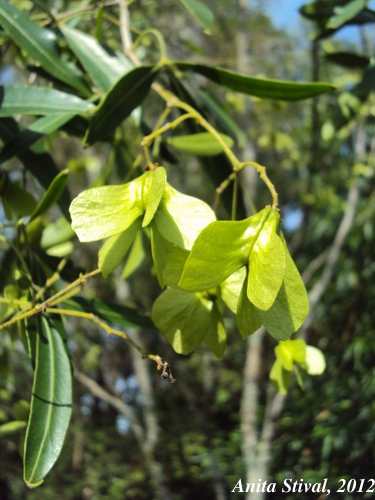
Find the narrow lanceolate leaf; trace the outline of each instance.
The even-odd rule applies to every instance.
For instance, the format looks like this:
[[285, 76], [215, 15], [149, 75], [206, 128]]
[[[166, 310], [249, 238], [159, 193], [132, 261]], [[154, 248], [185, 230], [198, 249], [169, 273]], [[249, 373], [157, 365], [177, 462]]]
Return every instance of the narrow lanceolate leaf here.
[[41, 331], [38, 330], [36, 350], [36, 363], [30, 413], [25, 442], [24, 463], [24, 480], [30, 488], [38, 487], [53, 466], [61, 452], [72, 411], [72, 382], [71, 367], [65, 344], [66, 340], [62, 338], [63, 328], [61, 323], [42, 317], [41, 322]]
[[340, 51], [338, 52], [333, 52], [324, 54], [324, 58], [330, 62], [344, 67], [353, 68], [359, 68], [364, 69], [368, 66], [370, 62], [370, 58], [351, 52]]
[[99, 240], [120, 233], [126, 229], [139, 217], [144, 213], [143, 194], [143, 187], [145, 179], [149, 172], [146, 173], [134, 180], [126, 184], [117, 186], [105, 186], [98, 188], [93, 188], [82, 192], [78, 197], [74, 199], [70, 207], [70, 212], [72, 219], [72, 228], [77, 234], [81, 242], [86, 242]]
[[301, 277], [288, 250], [283, 236], [281, 235], [285, 253], [285, 269], [284, 280], [275, 301], [269, 310], [265, 311], [257, 309], [258, 314], [269, 333], [277, 340], [286, 340], [301, 326], [307, 315], [309, 310], [309, 303], [307, 293]]
[[164, 238], [160, 232], [159, 232], [157, 224], [152, 220], [151, 227], [151, 247], [152, 255], [156, 276], [158, 280], [160, 287], [164, 289], [165, 283], [163, 275], [167, 262], [167, 258], [169, 254], [173, 247], [173, 243]]
[[157, 72], [153, 71], [153, 66], [141, 66], [132, 70], [119, 80], [107, 93], [101, 103], [95, 115], [90, 122], [89, 128], [84, 141], [88, 145], [100, 140], [107, 138], [124, 119], [128, 117], [132, 111], [140, 105], [146, 97]]
[[[206, 132], [189, 135], [178, 136], [167, 138], [167, 143], [174, 148], [180, 151], [201, 156], [214, 156], [223, 153], [223, 148], [219, 141], [211, 134]], [[223, 134], [219, 135], [227, 147], [231, 148], [233, 145], [233, 140], [229, 137]]]
[[134, 240], [137, 233], [141, 226], [141, 218], [137, 218], [125, 231], [117, 235], [112, 236], [102, 247], [99, 252], [99, 260], [98, 265], [102, 272], [104, 278], [106, 278], [121, 262], [125, 256]]
[[74, 117], [75, 113], [69, 113], [67, 114], [51, 115], [45, 116], [35, 121], [28, 129], [22, 130], [10, 141], [4, 146], [0, 153], [0, 164], [21, 153], [29, 148], [36, 142], [41, 139], [44, 135], [49, 134], [58, 129]]
[[122, 76], [132, 68], [132, 64], [124, 58], [119, 58], [114, 54], [109, 52], [99, 43], [97, 39], [78, 30], [70, 28], [66, 25], [60, 27], [62, 32], [71, 48], [80, 62], [98, 87], [105, 92], [109, 90], [112, 85]]
[[353, 0], [346, 5], [341, 7], [336, 7], [335, 11], [335, 15], [331, 17], [325, 27], [329, 29], [337, 29], [350, 20], [354, 17], [366, 7], [370, 0]]
[[250, 256], [247, 294], [250, 301], [258, 308], [264, 310], [268, 310], [274, 302], [282, 284], [284, 278], [285, 264], [285, 254], [283, 245], [281, 240], [277, 233], [280, 217], [279, 213], [275, 210], [271, 210], [267, 219], [264, 223], [253, 246]]
[[41, 200], [30, 216], [29, 222], [46, 212], [50, 208], [56, 203], [64, 191], [68, 178], [69, 172], [68, 168], [59, 173], [52, 182], [48, 189], [43, 196]]
[[211, 316], [211, 311], [213, 306], [213, 302], [202, 297], [201, 294], [188, 293], [177, 289], [167, 289], [158, 297], [153, 306], [152, 317], [155, 324], [166, 339], [173, 347], [177, 353], [187, 355], [199, 346], [203, 340], [210, 326]]
[[83, 114], [88, 113], [94, 109], [94, 105], [76, 96], [49, 88], [9, 85], [0, 87], [0, 117], [7, 117], [19, 114], [28, 115], [59, 115], [68, 113], [79, 114]]
[[256, 215], [242, 221], [215, 221], [201, 231], [192, 248], [179, 284], [182, 289], [190, 291], [203, 291], [219, 285], [238, 269], [246, 265], [254, 242], [271, 209], [266, 208]]
[[265, 99], [286, 100], [298, 100], [310, 98], [331, 91], [337, 87], [329, 83], [300, 83], [257, 77], [253, 77], [232, 71], [210, 66], [192, 63], [182, 62], [175, 63], [180, 70], [196, 72], [225, 87], [235, 91]]
[[206, 33], [209, 33], [214, 20], [214, 16], [212, 12], [203, 2], [196, 0], [180, 0], [180, 2], [188, 11], [203, 28]]
[[36, 23], [27, 18], [29, 17], [6, 0], [0, 0], [0, 22], [3, 27], [9, 36], [17, 46], [24, 50], [31, 58], [38, 62], [47, 73], [75, 88], [86, 95], [88, 95], [89, 91], [82, 74], [77, 68], [67, 63], [61, 58], [56, 36], [53, 31], [41, 27]]

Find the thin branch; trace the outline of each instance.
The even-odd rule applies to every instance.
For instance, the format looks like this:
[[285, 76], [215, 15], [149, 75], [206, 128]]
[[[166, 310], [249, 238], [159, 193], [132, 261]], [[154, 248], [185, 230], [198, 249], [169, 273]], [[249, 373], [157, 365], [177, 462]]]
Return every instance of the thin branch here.
[[98, 398], [114, 408], [128, 420], [131, 426], [139, 446], [140, 446], [142, 450], [145, 444], [144, 433], [144, 429], [137, 419], [134, 413], [130, 407], [120, 399], [109, 393], [93, 380], [78, 370], [74, 368], [74, 376], [80, 383], [86, 387], [93, 396]]

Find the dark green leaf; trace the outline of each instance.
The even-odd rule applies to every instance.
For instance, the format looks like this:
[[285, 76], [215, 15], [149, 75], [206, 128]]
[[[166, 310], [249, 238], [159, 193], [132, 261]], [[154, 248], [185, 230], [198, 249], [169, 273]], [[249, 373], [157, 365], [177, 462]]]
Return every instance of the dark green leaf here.
[[120, 58], [106, 50], [95, 38], [80, 31], [68, 27], [65, 25], [60, 28], [62, 32], [76, 56], [88, 73], [98, 87], [105, 92], [109, 90], [112, 85], [122, 76], [132, 68], [132, 64], [124, 58]]
[[141, 104], [146, 97], [150, 89], [151, 85], [157, 74], [154, 70], [153, 66], [141, 66], [134, 69], [121, 78], [107, 93], [104, 97], [91, 121], [84, 141], [87, 145], [103, 139], [107, 138], [123, 120], [129, 116], [131, 112]]
[[88, 88], [80, 71], [75, 67], [67, 63], [61, 58], [56, 36], [52, 31], [41, 27], [32, 21], [21, 11], [5, 0], [0, 0], [0, 21], [3, 27], [14, 42], [17, 45], [36, 61], [49, 73], [56, 78], [70, 85], [86, 95], [90, 94]]
[[106, 278], [122, 261], [130, 247], [138, 231], [141, 227], [141, 218], [139, 217], [124, 231], [121, 233], [113, 236], [103, 244], [99, 252], [99, 260], [98, 265], [102, 272], [104, 278]]
[[268, 79], [266, 78], [254, 77], [215, 67], [193, 63], [177, 62], [178, 68], [184, 71], [192, 71], [203, 75], [216, 83], [235, 91], [258, 97], [265, 99], [286, 100], [297, 100], [310, 98], [331, 91], [337, 87], [329, 83], [302, 83]]
[[42, 327], [37, 336], [36, 355], [36, 363], [30, 413], [25, 442], [24, 465], [24, 478], [27, 485], [31, 488], [39, 486], [54, 464], [61, 452], [72, 411], [72, 379], [70, 362], [63, 339], [59, 331], [55, 325], [52, 321], [42, 316], [41, 321]]
[[45, 116], [37, 120], [27, 129], [21, 131], [4, 146], [0, 154], [0, 164], [21, 153], [26, 150], [45, 135], [50, 133], [58, 129], [74, 117], [74, 114], [69, 114], [53, 115]]
[[[207, 132], [203, 132], [190, 135], [178, 136], [167, 138], [167, 143], [174, 148], [180, 151], [200, 156], [214, 156], [222, 153], [223, 149], [221, 145], [213, 135]], [[223, 134], [220, 134], [221, 138], [228, 147], [232, 148], [233, 144], [233, 140], [229, 137]]]
[[[19, 154], [19, 158], [27, 170], [37, 179], [41, 186], [47, 190], [53, 180], [59, 172], [50, 155], [46, 153], [38, 154], [29, 151], [25, 151]], [[0, 137], [6, 144], [19, 134], [19, 128], [14, 119], [6, 118], [0, 120]], [[65, 217], [70, 220], [69, 212], [68, 208], [71, 200], [70, 199], [69, 193], [66, 188], [58, 203]]]
[[39, 203], [32, 213], [30, 217], [29, 222], [46, 212], [50, 208], [54, 205], [61, 196], [64, 191], [68, 178], [69, 172], [70, 171], [66, 169], [59, 173], [52, 182]]
[[158, 328], [177, 353], [187, 355], [199, 346], [203, 340], [210, 326], [213, 302], [206, 299], [200, 294], [189, 293], [176, 289], [167, 289], [158, 297], [153, 306], [152, 317], [156, 327]]
[[69, 113], [77, 114], [90, 112], [94, 109], [94, 105], [71, 94], [48, 88], [10, 85], [10, 86], [0, 86], [0, 117], [10, 117], [18, 114], [31, 115], [59, 115]]
[[200, 1], [196, 0], [180, 0], [180, 2], [188, 11], [203, 28], [206, 33], [209, 33], [214, 20], [214, 16], [210, 9], [206, 5]]
[[98, 299], [88, 299], [80, 297], [76, 297], [73, 299], [69, 299], [61, 304], [64, 309], [70, 309], [76, 311], [82, 311], [92, 313], [108, 323], [131, 328], [150, 330], [156, 330], [149, 316], [141, 316], [136, 309], [116, 304], [112, 304]]
[[332, 63], [340, 65], [344, 67], [365, 69], [369, 65], [370, 61], [370, 58], [350, 52], [339, 51], [341, 52], [333, 52], [324, 54], [325, 59]]

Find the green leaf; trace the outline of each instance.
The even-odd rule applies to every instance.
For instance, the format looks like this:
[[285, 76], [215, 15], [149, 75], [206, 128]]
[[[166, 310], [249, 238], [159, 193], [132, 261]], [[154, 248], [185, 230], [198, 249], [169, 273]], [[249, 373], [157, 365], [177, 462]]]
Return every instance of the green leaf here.
[[42, 317], [41, 322], [42, 327], [37, 336], [36, 353], [36, 363], [30, 413], [25, 442], [24, 465], [24, 480], [30, 489], [40, 485], [56, 461], [61, 452], [72, 411], [72, 379], [70, 361], [65, 347], [66, 338], [62, 338], [63, 329], [62, 323]]
[[144, 194], [144, 202], [146, 210], [142, 224], [142, 227], [146, 227], [150, 223], [154, 216], [158, 208], [160, 202], [164, 193], [166, 185], [166, 172], [164, 167], [159, 167], [155, 170], [150, 172], [148, 179], [147, 177], [148, 183], [151, 181], [150, 189], [147, 189], [147, 195]]
[[370, 63], [370, 58], [354, 53], [350, 52], [341, 51], [339, 52], [333, 52], [324, 54], [324, 58], [330, 62], [337, 64], [344, 67], [365, 69]]
[[29, 222], [41, 215], [51, 208], [57, 201], [60, 197], [64, 191], [66, 184], [68, 180], [69, 170], [66, 169], [60, 172], [55, 178], [32, 213], [30, 217]]
[[323, 353], [318, 349], [312, 346], [307, 345], [306, 348], [306, 358], [304, 364], [302, 365], [306, 370], [308, 374], [313, 375], [321, 375], [325, 370], [326, 366], [326, 362]]
[[50, 223], [43, 231], [42, 236], [40, 241], [40, 245], [43, 250], [48, 250], [48, 249], [65, 243], [71, 240], [75, 236], [75, 232], [73, 231], [69, 222], [65, 218], [61, 217], [54, 222], [55, 223]]
[[321, 83], [304, 83], [276, 80], [265, 78], [249, 76], [225, 69], [187, 62], [176, 62], [177, 67], [184, 71], [192, 71], [203, 75], [218, 84], [235, 91], [265, 99], [288, 100], [297, 100], [310, 98], [330, 91], [336, 88], [334, 84], [319, 82]]
[[18, 114], [29, 115], [59, 115], [69, 113], [77, 114], [88, 113], [94, 109], [94, 105], [76, 96], [50, 88], [24, 86], [10, 85], [0, 86], [0, 117], [10, 117]]
[[270, 374], [270, 378], [271, 382], [275, 389], [277, 391], [282, 394], [286, 394], [288, 390], [291, 380], [291, 371], [286, 370], [284, 369], [280, 360], [276, 359], [271, 370]]
[[229, 276], [220, 286], [221, 298], [233, 313], [237, 313], [237, 307], [240, 295], [246, 275], [246, 268], [242, 267]]
[[204, 30], [208, 35], [209, 33], [214, 20], [214, 16], [212, 12], [205, 4], [200, 1], [196, 0], [180, 0], [180, 2], [188, 11], [195, 19], [198, 23]]
[[223, 355], [225, 350], [226, 344], [227, 335], [223, 320], [222, 314], [221, 314], [215, 301], [212, 307], [211, 318], [207, 333], [204, 339], [207, 345], [211, 351], [216, 357], [220, 359]]
[[150, 172], [146, 172], [145, 174], [126, 184], [117, 186], [106, 186], [84, 190], [78, 197], [74, 199], [70, 207], [70, 211], [72, 219], [72, 227], [81, 242], [86, 242], [98, 240], [117, 234], [124, 231], [139, 217], [144, 214], [143, 189], [145, 181]]
[[28, 401], [21, 399], [16, 402], [13, 406], [13, 415], [16, 420], [23, 421], [27, 422], [29, 417], [30, 409], [30, 405]]
[[326, 28], [331, 29], [337, 29], [354, 17], [361, 11], [366, 7], [370, 0], [353, 0], [344, 6], [335, 8], [335, 15], [331, 17], [326, 25]]
[[262, 322], [259, 316], [255, 307], [249, 300], [247, 294], [247, 284], [248, 280], [247, 276], [243, 283], [242, 289], [238, 300], [237, 315], [236, 314], [237, 325], [242, 336], [245, 339], [250, 335], [254, 333], [262, 326]]
[[[180, 151], [200, 156], [214, 156], [223, 152], [222, 146], [214, 136], [208, 132], [203, 132], [190, 135], [184, 135], [167, 138], [167, 143], [174, 148]], [[226, 145], [231, 149], [233, 145], [233, 140], [229, 137], [221, 133], [220, 136]]]
[[98, 265], [102, 272], [104, 278], [106, 278], [122, 261], [130, 247], [137, 233], [141, 226], [141, 218], [139, 217], [124, 231], [121, 233], [113, 236], [103, 244], [99, 252], [99, 261]]
[[285, 271], [284, 280], [276, 299], [271, 308], [266, 311], [259, 309], [257, 311], [267, 331], [277, 340], [286, 340], [301, 326], [309, 311], [309, 303], [306, 290], [300, 275], [290, 255], [283, 237], [281, 233], [281, 238], [284, 246], [285, 254]]
[[163, 272], [163, 277], [165, 284], [171, 287], [177, 287], [181, 277], [183, 270], [184, 266], [189, 255], [189, 251], [175, 245], [168, 253], [165, 266]]
[[60, 29], [77, 58], [83, 66], [97, 86], [104, 91], [108, 91], [115, 82], [133, 67], [129, 60], [128, 64], [124, 58], [120, 58], [106, 50], [95, 38], [80, 31], [70, 28], [66, 25], [62, 25]]
[[[55, 176], [59, 174], [59, 172], [50, 155], [46, 153], [36, 154], [30, 151], [24, 151], [19, 153], [19, 158], [25, 167], [38, 181], [44, 189], [48, 189]], [[6, 118], [0, 119], [0, 136], [6, 144], [19, 134], [19, 127], [17, 123], [14, 119]], [[70, 199], [69, 193], [66, 189], [58, 202], [59, 207], [66, 218], [70, 220], [68, 208], [71, 200]]]
[[25, 216], [30, 215], [36, 206], [36, 202], [33, 196], [27, 191], [22, 188], [16, 184], [7, 181], [6, 186], [2, 189], [1, 194], [3, 206], [5, 211], [7, 207], [5, 204], [6, 202], [9, 207], [11, 212], [6, 214], [7, 218], [9, 214], [11, 220], [12, 219], [11, 215], [12, 211], [16, 214], [15, 217], [18, 218], [18, 216]]
[[136, 235], [133, 243], [129, 253], [121, 276], [124, 280], [128, 278], [141, 264], [146, 256], [146, 252], [144, 248], [143, 243], [142, 233], [140, 230]]
[[190, 256], [187, 260], [179, 286], [183, 289], [191, 291], [203, 291], [219, 285], [238, 269], [246, 265], [254, 242], [263, 224], [271, 210], [267, 208], [255, 215], [242, 221], [215, 221], [202, 230], [192, 248]]
[[284, 369], [291, 371], [293, 368], [293, 363], [296, 362], [301, 364], [305, 361], [306, 355], [306, 345], [304, 341], [300, 339], [292, 340], [282, 341], [276, 346], [275, 351], [276, 356], [280, 361]]
[[181, 193], [173, 188], [168, 184], [166, 184], [164, 194], [154, 218], [160, 233], [165, 239], [174, 244], [190, 250], [201, 231], [209, 224], [215, 220], [215, 215], [211, 208], [204, 202], [196, 198]]
[[82, 297], [75, 297], [74, 299], [70, 299], [62, 303], [62, 308], [92, 313], [101, 319], [109, 323], [115, 324], [120, 326], [129, 327], [137, 329], [147, 329], [145, 330], [155, 331], [155, 328], [149, 316], [141, 316], [136, 309], [116, 304], [112, 304], [102, 300], [96, 299], [86, 299]]
[[163, 272], [167, 262], [167, 257], [173, 246], [171, 242], [165, 239], [159, 231], [158, 227], [154, 221], [153, 221], [151, 225], [151, 246], [153, 262], [154, 262], [155, 271], [160, 287], [164, 288], [165, 284], [163, 276]]
[[37, 120], [27, 129], [21, 131], [4, 146], [0, 154], [0, 164], [21, 153], [26, 150], [45, 135], [50, 133], [58, 129], [74, 117], [75, 115], [71, 113], [67, 114], [45, 116]]
[[128, 73], [115, 83], [105, 95], [89, 125], [84, 141], [86, 145], [92, 144], [97, 141], [107, 138], [123, 120], [129, 116], [131, 112], [141, 104], [146, 97], [150, 89], [151, 85], [157, 74], [153, 66], [139, 66]]
[[0, 426], [0, 438], [3, 438], [17, 433], [21, 431], [26, 428], [27, 423], [24, 421], [19, 421], [15, 420], [17, 421], [8, 422]]
[[250, 256], [247, 294], [250, 301], [258, 308], [264, 310], [268, 310], [274, 302], [282, 284], [284, 278], [285, 266], [285, 254], [283, 244], [277, 233], [280, 219], [279, 213], [275, 210], [271, 210], [260, 231], [254, 243]]
[[86, 83], [81, 72], [74, 66], [69, 64], [62, 59], [57, 42], [57, 38], [53, 31], [41, 27], [32, 21], [21, 11], [5, 0], [0, 0], [0, 22], [7, 33], [17, 46], [24, 50], [27, 54], [41, 65], [43, 69], [56, 78], [75, 88], [87, 96], [89, 91]]
[[213, 302], [206, 299], [200, 294], [189, 293], [176, 289], [167, 289], [157, 298], [153, 306], [152, 315], [153, 320], [156, 326], [171, 345], [177, 353], [187, 355], [199, 346], [203, 340], [210, 326]]

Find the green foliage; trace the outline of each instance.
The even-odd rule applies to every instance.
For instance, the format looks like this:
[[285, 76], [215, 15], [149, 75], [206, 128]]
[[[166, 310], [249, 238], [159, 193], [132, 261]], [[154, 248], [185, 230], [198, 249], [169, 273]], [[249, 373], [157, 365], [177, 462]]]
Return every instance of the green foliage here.
[[[304, 100], [336, 89], [334, 84], [317, 82], [306, 83], [258, 77], [189, 60], [177, 62], [168, 59], [164, 39], [158, 30], [142, 31], [137, 46], [151, 33], [159, 40], [160, 63], [154, 64], [154, 46], [135, 52], [125, 47], [132, 62], [119, 51], [119, 34], [111, 29], [108, 38], [102, 23], [113, 22], [113, 15], [104, 16], [107, 6], [99, 7], [94, 37], [79, 11], [50, 16], [37, 10], [39, 3], [14, 6], [12, 2], [0, 1], [0, 19], [5, 43], [12, 47], [19, 66], [28, 76], [28, 65], [37, 63], [35, 83], [1, 86], [0, 135], [4, 145], [0, 155], [1, 164], [19, 158], [24, 166], [2, 172], [0, 186], [5, 224], [10, 226], [13, 234], [1, 236], [4, 250], [2, 276], [3, 290], [2, 327], [13, 340], [20, 337], [35, 370], [30, 413], [23, 403], [15, 404], [11, 421], [0, 425], [0, 438], [22, 431], [28, 418], [24, 450], [24, 480], [31, 489], [41, 484], [61, 453], [72, 410], [72, 371], [65, 332], [57, 313], [89, 321], [129, 341], [144, 357], [158, 360], [158, 368], [166, 368], [159, 356], [150, 354], [116, 326], [153, 332], [147, 348], [168, 351], [165, 343], [157, 344], [157, 328], [177, 353], [190, 356], [194, 364], [195, 350], [204, 342], [217, 359], [227, 353], [243, 360], [244, 347], [230, 337], [236, 323], [244, 340], [263, 325], [271, 336], [267, 342], [278, 341], [270, 379], [279, 392], [286, 394], [294, 372], [302, 386], [301, 368], [311, 375], [323, 374], [326, 362], [320, 350], [290, 336], [299, 330], [310, 309], [306, 289], [282, 234], [277, 192], [269, 177], [274, 177], [287, 201], [289, 196], [281, 168], [268, 170], [252, 161], [239, 161], [236, 147], [245, 145], [247, 131], [226, 104], [235, 99], [234, 91], [253, 97], [254, 108], [264, 120], [266, 106], [277, 108], [284, 120], [286, 103], [266, 102]], [[255, 167], [264, 182], [258, 203], [262, 210], [235, 221], [244, 192], [237, 181], [243, 169]], [[80, 140], [84, 147], [96, 146], [89, 154], [105, 164], [100, 172], [89, 169], [87, 159], [70, 163], [71, 169], [59, 169], [66, 159], [52, 160], [53, 145], [65, 141], [66, 134], [73, 149]], [[347, 97], [341, 93], [341, 119], [351, 120], [373, 89], [373, 69], [370, 65]], [[98, 270], [83, 275], [70, 259], [75, 233], [82, 244], [108, 238], [98, 252]], [[231, 401], [231, 390], [238, 392], [240, 365], [224, 369], [214, 408], [218, 415], [227, 404], [236, 416], [239, 406]], [[67, 321], [74, 351], [83, 348], [88, 367], [94, 371], [101, 362], [101, 351], [83, 336], [84, 327]], [[214, 211], [200, 197], [213, 200], [212, 188], [190, 166], [184, 172], [191, 196], [177, 190], [186, 157], [197, 156], [202, 167], [215, 181], [217, 200]], [[364, 11], [366, 2], [355, 1], [325, 15], [324, 30], [336, 30]], [[215, 29], [213, 14], [203, 1], [180, 1], [205, 31]], [[123, 290], [115, 270], [127, 256], [122, 278], [142, 292], [126, 298], [128, 305], [112, 304], [106, 299], [114, 294], [113, 283], [118, 283], [119, 298]], [[289, 141], [291, 133], [270, 127], [263, 136], [275, 141], [274, 155], [292, 151], [299, 138]], [[140, 488], [131, 489], [133, 471], [125, 478], [113, 480], [108, 494], [139, 498]], [[209, 477], [211, 451], [199, 434], [191, 447], [201, 453], [199, 464]], [[96, 258], [97, 247], [86, 246], [76, 264], [88, 268]], [[106, 280], [96, 288], [84, 287], [85, 298], [74, 297], [99, 270]], [[6, 380], [12, 362], [5, 349], [0, 354]], [[240, 444], [234, 433], [227, 454], [237, 458]], [[230, 221], [225, 189], [234, 180]], [[351, 60], [349, 64], [363, 68], [367, 58], [360, 56]], [[176, 167], [169, 166], [169, 146], [176, 151]], [[207, 84], [201, 75], [219, 86], [218, 98]], [[301, 165], [293, 180], [307, 177]], [[188, 474], [173, 462], [175, 476]], [[197, 478], [197, 465], [189, 464], [191, 476]], [[67, 187], [78, 196], [71, 201]], [[56, 205], [65, 217], [56, 218]], [[269, 165], [280, 165], [277, 156]], [[122, 368], [130, 363], [121, 358]], [[144, 471], [136, 481], [144, 481]], [[157, 280], [163, 291], [156, 291]], [[152, 309], [151, 317], [142, 313]]]

